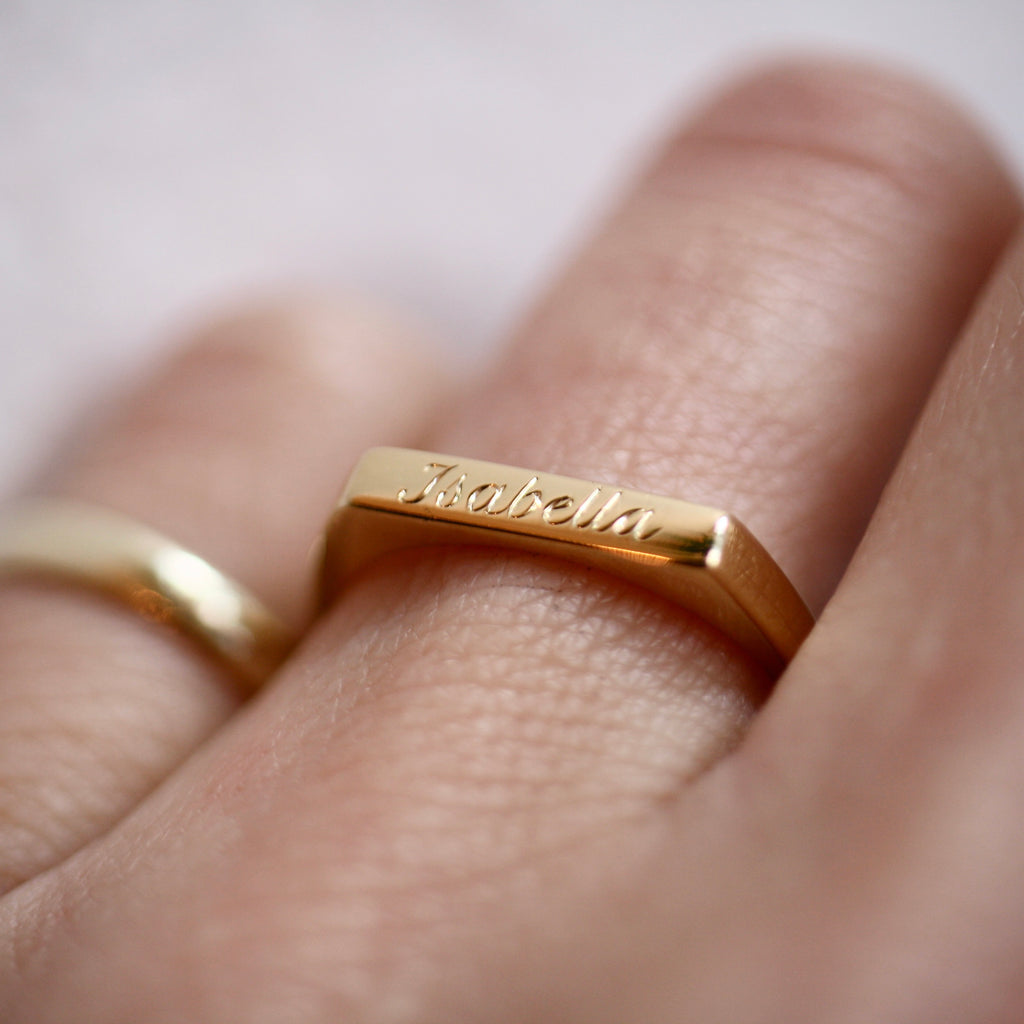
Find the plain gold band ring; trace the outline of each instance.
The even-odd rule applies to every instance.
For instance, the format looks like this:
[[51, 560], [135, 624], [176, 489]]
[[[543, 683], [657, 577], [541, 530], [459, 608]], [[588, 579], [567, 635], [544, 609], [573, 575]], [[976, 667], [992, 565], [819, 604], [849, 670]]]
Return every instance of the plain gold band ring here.
[[88, 504], [56, 499], [27, 499], [0, 510], [0, 577], [24, 576], [59, 579], [81, 585], [110, 596], [150, 620], [170, 624], [194, 639], [248, 690], [256, 690], [282, 662], [295, 643], [291, 631], [250, 592], [189, 551], [155, 531], [117, 513]]
[[394, 550], [433, 545], [499, 546], [564, 558], [597, 568], [665, 597], [701, 617], [742, 646], [775, 674], [787, 665], [813, 625], [813, 617], [789, 579], [746, 527], [725, 511], [610, 485], [436, 453], [394, 448], [368, 450], [356, 467], [326, 529], [320, 585], [321, 606], [331, 603], [356, 573], [374, 560]]

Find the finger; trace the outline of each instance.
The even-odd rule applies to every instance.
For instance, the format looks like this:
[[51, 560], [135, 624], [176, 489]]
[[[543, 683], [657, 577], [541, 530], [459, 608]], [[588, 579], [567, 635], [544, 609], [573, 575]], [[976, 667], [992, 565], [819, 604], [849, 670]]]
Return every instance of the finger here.
[[[898, 79], [796, 66], [745, 82], [694, 119], [650, 171], [638, 192], [583, 254], [525, 329], [474, 408], [437, 443], [495, 451], [507, 459], [541, 462], [585, 475], [614, 473], [647, 487], [733, 510], [767, 542], [816, 611], [821, 608], [846, 564], [940, 364], [1018, 214], [1016, 191], [978, 138], [946, 107]], [[527, 395], [535, 416], [526, 423], [520, 414]]]
[[[589, 980], [607, 1001], [589, 999], [573, 949], [650, 950], [640, 926], [669, 877], [691, 878], [683, 866], [637, 852], [672, 821], [665, 813], [687, 778], [733, 744], [763, 680], [756, 667], [696, 620], [601, 575], [526, 557], [456, 550], [381, 567], [350, 591], [268, 698], [246, 711], [115, 834], [9, 907], [10, 921], [45, 897], [71, 903], [85, 878], [111, 911], [77, 927], [74, 945], [43, 924], [22, 934], [47, 954], [23, 985], [57, 973], [68, 987], [49, 1006], [96, 983], [74, 950], [88, 944], [138, 982], [134, 997], [173, 1004], [187, 975], [194, 1017], [230, 992], [234, 1009], [304, 1007], [308, 1018], [382, 1019], [415, 1008], [421, 1019], [522, 1020], [587, 1004], [581, 1019], [631, 1019], [598, 978]], [[436, 446], [732, 506], [818, 605], [839, 575], [937, 366], [1016, 215], [1015, 198], [987, 148], [944, 106], [907, 83], [856, 70], [786, 68], [749, 81], [717, 102], [680, 136], [529, 324], [489, 386], [463, 398]], [[205, 921], [216, 919], [217, 978], [186, 953], [173, 977], [148, 971], [126, 941], [158, 906], [175, 906], [175, 918], [159, 941], [177, 945]], [[182, 825], [176, 848], [114, 878], [107, 872], [172, 820]], [[692, 817], [691, 845], [711, 844], [714, 819]], [[617, 914], [629, 920], [621, 934], [586, 929]], [[287, 977], [270, 960], [290, 949]], [[108, 994], [103, 1012], [127, 1006]]]
[[[433, 447], [677, 496], [733, 511], [752, 528], [817, 608], [842, 572], [933, 376], [1017, 215], [1016, 197], [992, 155], [948, 108], [903, 82], [851, 71], [785, 68], [740, 85], [695, 119], [668, 147], [634, 192], [528, 322], [488, 382], [462, 400]], [[342, 602], [327, 641], [360, 659], [373, 683], [364, 702], [368, 717], [393, 700], [436, 716], [438, 728], [492, 714], [515, 732], [509, 749], [519, 750], [532, 729], [555, 742], [560, 770], [596, 792], [658, 795], [698, 771], [733, 743], [766, 683], [756, 668], [700, 623], [603, 577], [537, 560], [462, 551], [378, 569]], [[395, 639], [412, 630], [420, 645], [380, 664], [362, 653], [367, 622]], [[491, 777], [493, 752], [467, 736], [466, 760]], [[580, 755], [558, 746], [556, 721], [570, 722]], [[515, 722], [504, 722], [499, 704], [515, 693]], [[563, 777], [553, 793], [576, 794]]]
[[[424, 370], [403, 329], [368, 311], [309, 304], [258, 311], [217, 324], [84, 433], [39, 487], [120, 510], [166, 533], [257, 592], [274, 609], [297, 626], [307, 613], [309, 554], [339, 471], [381, 434], [408, 438], [424, 405]], [[52, 863], [115, 820], [236, 707], [240, 694], [223, 672], [179, 636], [138, 619], [126, 610], [70, 586], [7, 584], [0, 591], [0, 885], [7, 887]]]
[[[850, 569], [817, 629], [743, 745], [704, 791], [703, 800], [722, 809], [707, 850], [687, 840], [693, 826], [680, 807], [659, 869], [658, 913], [643, 922], [650, 952], [642, 969], [662, 981], [629, 992], [647, 1019], [668, 1019], [683, 1005], [693, 1019], [767, 1019], [1012, 1021], [1024, 999], [1021, 876], [1024, 839], [1021, 667], [1024, 663], [1024, 405], [1024, 234], [1019, 232], [931, 395]], [[665, 953], [687, 940], [686, 925], [698, 912], [704, 932], [699, 951], [682, 960]], [[718, 875], [720, 891], [709, 901], [683, 880]], [[727, 965], [708, 985], [701, 964]], [[683, 873], [673, 872], [666, 855], [682, 855]]]
[[[756, 735], [751, 755], [762, 763], [783, 764], [782, 747], [813, 721], [799, 755], [784, 758], [790, 784], [813, 773], [820, 801], [842, 784], [847, 795], [847, 819], [832, 825], [853, 831], [873, 815], [880, 843], [910, 844], [923, 828], [933, 833], [918, 862], [922, 879], [932, 870], [962, 871], [965, 852], [972, 849], [972, 873], [992, 881], [991, 897], [1001, 900], [1016, 887], [997, 888], [1008, 871], [1019, 877], [1024, 822], [1018, 797], [1023, 783], [1021, 669], [1024, 660], [1024, 571], [1024, 364], [1024, 235], [1018, 235], [932, 394], [851, 569], [813, 640]], [[829, 687], [815, 685], [826, 665], [832, 666]], [[1003, 907], [997, 917], [1021, 912], [1015, 901]]]

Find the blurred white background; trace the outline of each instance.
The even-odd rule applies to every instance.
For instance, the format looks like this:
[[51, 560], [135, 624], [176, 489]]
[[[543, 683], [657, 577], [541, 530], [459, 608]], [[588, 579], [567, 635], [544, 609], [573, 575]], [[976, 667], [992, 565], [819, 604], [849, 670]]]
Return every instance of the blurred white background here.
[[492, 346], [667, 120], [730, 70], [766, 52], [815, 49], [882, 56], [924, 73], [978, 112], [1018, 166], [1024, 165], [1024, 4], [1019, 0], [589, 0], [410, 0], [380, 3], [361, 0], [0, 0], [0, 491], [10, 487], [82, 405], [153, 357], [183, 325], [234, 299], [302, 282], [374, 293], [429, 324], [461, 354]]

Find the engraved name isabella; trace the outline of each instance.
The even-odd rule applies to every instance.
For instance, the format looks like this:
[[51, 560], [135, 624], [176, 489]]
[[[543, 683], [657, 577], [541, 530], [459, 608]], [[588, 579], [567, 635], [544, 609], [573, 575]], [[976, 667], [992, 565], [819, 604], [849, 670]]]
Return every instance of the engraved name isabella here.
[[505, 517], [514, 520], [538, 518], [550, 526], [610, 532], [644, 542], [659, 532], [660, 528], [653, 524], [655, 509], [642, 507], [622, 508], [624, 492], [595, 485], [582, 500], [566, 493], [547, 498], [539, 486], [540, 478], [532, 476], [516, 490], [514, 484], [493, 482], [471, 483], [458, 464], [429, 463], [423, 468], [430, 478], [418, 489], [401, 488], [396, 499], [405, 504], [429, 503], [439, 508], [466, 511], [484, 516]]

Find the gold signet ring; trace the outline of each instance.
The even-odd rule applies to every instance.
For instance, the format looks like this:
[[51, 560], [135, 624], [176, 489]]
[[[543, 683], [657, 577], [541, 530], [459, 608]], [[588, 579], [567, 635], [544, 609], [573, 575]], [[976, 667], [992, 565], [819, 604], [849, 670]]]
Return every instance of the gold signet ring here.
[[605, 484], [429, 452], [380, 447], [367, 452], [355, 468], [326, 530], [320, 586], [322, 606], [331, 603], [357, 572], [382, 555], [400, 549], [434, 545], [500, 546], [572, 560], [617, 576], [681, 605], [735, 640], [773, 673], [783, 670], [813, 625], [812, 614], [784, 573], [741, 522], [724, 511]]
[[195, 640], [249, 690], [256, 690], [285, 658], [295, 643], [290, 630], [253, 595], [198, 556], [136, 521], [102, 508], [65, 500], [38, 499], [22, 501], [0, 511], [0, 577], [25, 576], [59, 579], [82, 585], [114, 598], [146, 618], [177, 627]]

